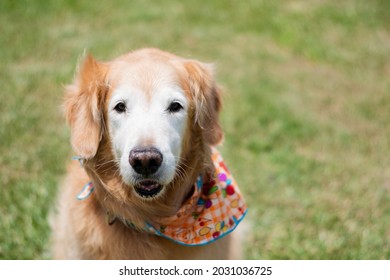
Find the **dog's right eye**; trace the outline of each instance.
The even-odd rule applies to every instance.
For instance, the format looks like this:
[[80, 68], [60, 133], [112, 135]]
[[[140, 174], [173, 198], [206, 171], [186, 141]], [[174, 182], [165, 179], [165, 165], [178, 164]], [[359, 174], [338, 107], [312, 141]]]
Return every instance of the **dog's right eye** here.
[[115, 111], [119, 113], [124, 113], [126, 110], [126, 106], [124, 102], [119, 102], [114, 108]]
[[168, 112], [173, 113], [179, 112], [182, 108], [183, 110], [183, 106], [178, 102], [175, 101], [171, 103], [167, 109]]

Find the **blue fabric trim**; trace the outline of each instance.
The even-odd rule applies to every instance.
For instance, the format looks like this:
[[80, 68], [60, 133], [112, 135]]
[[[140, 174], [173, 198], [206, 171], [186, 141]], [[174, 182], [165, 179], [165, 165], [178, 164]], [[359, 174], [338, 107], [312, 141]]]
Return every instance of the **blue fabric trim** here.
[[74, 156], [73, 155], [72, 160], [76, 160], [79, 161], [80, 164], [83, 168], [84, 162], [84, 158], [83, 158], [79, 156]]
[[246, 209], [246, 210], [239, 220], [238, 218], [238, 220], [233, 217], [235, 223], [234, 227], [230, 229], [221, 235], [214, 239], [207, 241], [203, 243], [195, 244], [190, 244], [179, 241], [176, 240], [170, 237], [165, 235], [158, 230], [153, 227], [152, 225], [148, 224], [149, 227], [153, 228], [153, 231], [154, 229], [156, 235], [167, 239], [177, 244], [186, 246], [190, 247], [194, 247], [206, 245], [210, 244], [220, 239], [234, 231], [239, 224], [245, 217], [248, 211], [248, 209]]
[[196, 184], [198, 188], [198, 190], [202, 188], [203, 184], [203, 180], [202, 175], [199, 175], [196, 181]]
[[86, 196], [81, 196], [82, 193], [87, 189], [89, 185], [92, 185], [92, 182], [88, 182], [90, 183], [85, 184], [83, 188], [78, 194], [76, 197], [78, 200], [84, 200], [89, 197], [94, 190], [94, 189], [93, 185], [91, 189], [89, 192]]

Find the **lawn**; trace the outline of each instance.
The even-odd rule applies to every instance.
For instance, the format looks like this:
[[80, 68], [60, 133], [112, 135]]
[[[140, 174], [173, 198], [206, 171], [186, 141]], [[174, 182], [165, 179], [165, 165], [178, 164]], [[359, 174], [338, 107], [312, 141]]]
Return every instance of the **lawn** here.
[[215, 63], [218, 80], [224, 89], [224, 110], [221, 117], [226, 139], [221, 149], [249, 204], [251, 228], [246, 240], [246, 259], [390, 259], [390, 0], [359, 0], [205, 1], [124, 1], [24, 1], [2, 0], [0, 4], [0, 178], [0, 259], [50, 259], [48, 243], [50, 236], [48, 214], [54, 205], [58, 184], [72, 155], [67, 128], [61, 112], [63, 86], [72, 81], [79, 57], [87, 50], [101, 60], [108, 60], [134, 49], [151, 46], [161, 48], [183, 56]]

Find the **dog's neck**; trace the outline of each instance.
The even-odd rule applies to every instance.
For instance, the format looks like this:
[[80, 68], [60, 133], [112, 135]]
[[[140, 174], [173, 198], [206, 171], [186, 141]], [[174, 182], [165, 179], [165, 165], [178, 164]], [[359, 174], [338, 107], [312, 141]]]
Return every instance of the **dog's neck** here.
[[[97, 186], [96, 191], [92, 197], [98, 211], [103, 212], [108, 225], [113, 225], [115, 221], [119, 221], [116, 225], [133, 229], [140, 233], [146, 233], [164, 237], [177, 243], [192, 246], [196, 246], [208, 244], [232, 232], [245, 216], [247, 211], [246, 205], [234, 180], [218, 151], [213, 150], [212, 161], [214, 168], [214, 173], [209, 176], [199, 176], [194, 184], [186, 189], [186, 197], [181, 197], [180, 208], [169, 207], [175, 212], [158, 216], [154, 211], [161, 211], [167, 200], [156, 200], [149, 204], [145, 203], [137, 204], [137, 200], [122, 204], [117, 202], [116, 193], [106, 191], [115, 182], [111, 181], [104, 182], [101, 178], [96, 176], [96, 172], [87, 168], [90, 172], [93, 183], [85, 185], [86, 189], [94, 184]], [[78, 196], [86, 198], [84, 190]], [[115, 205], [111, 200], [114, 196]], [[125, 186], [115, 186], [121, 189]]]

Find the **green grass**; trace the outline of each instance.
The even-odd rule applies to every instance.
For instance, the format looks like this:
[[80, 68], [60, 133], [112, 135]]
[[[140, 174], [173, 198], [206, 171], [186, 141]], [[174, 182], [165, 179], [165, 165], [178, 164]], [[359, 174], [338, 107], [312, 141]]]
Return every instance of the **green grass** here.
[[225, 105], [221, 120], [225, 131], [225, 142], [222, 151], [243, 191], [250, 207], [251, 233], [247, 239], [246, 258], [252, 259], [390, 259], [390, 82], [390, 2], [385, 0], [305, 1], [199, 1], [195, 4], [188, 1], [111, 1], [104, 4], [93, 1], [22, 1], [2, 0], [0, 4], [0, 185], [0, 259], [35, 259], [50, 258], [47, 246], [50, 234], [47, 216], [55, 201], [56, 189], [70, 157], [69, 132], [65, 125], [60, 109], [64, 84], [71, 82], [78, 58], [86, 49], [102, 60], [108, 60], [130, 50], [148, 46], [158, 47], [185, 56], [216, 63], [218, 79], [225, 90]]

